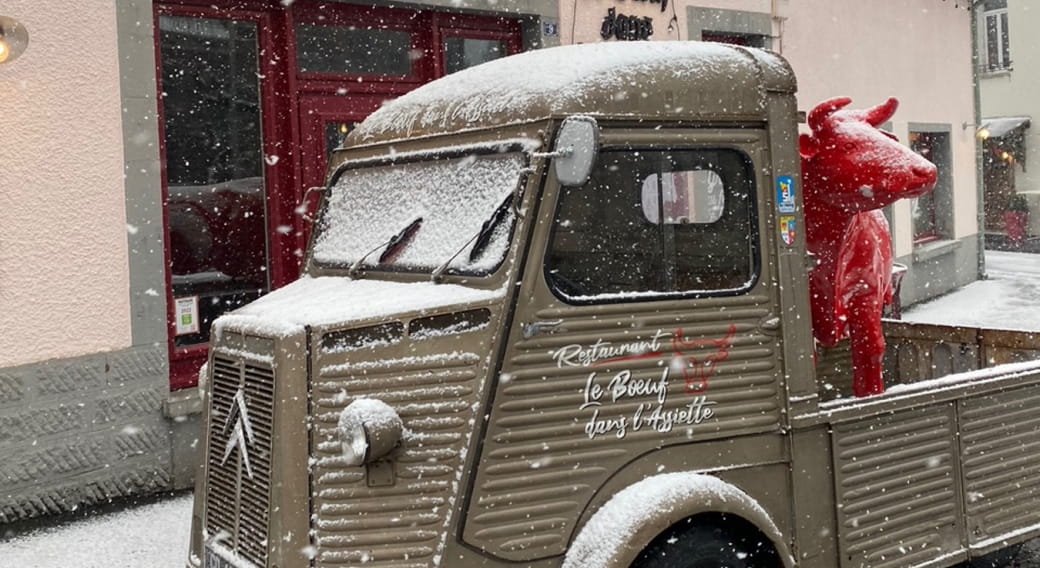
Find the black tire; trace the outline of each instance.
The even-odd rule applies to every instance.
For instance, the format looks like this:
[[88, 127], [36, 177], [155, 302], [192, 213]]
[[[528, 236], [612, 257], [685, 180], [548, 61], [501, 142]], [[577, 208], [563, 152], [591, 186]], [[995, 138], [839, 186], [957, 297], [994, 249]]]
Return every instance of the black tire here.
[[1023, 544], [1016, 544], [989, 554], [983, 557], [974, 559], [968, 562], [958, 565], [958, 568], [1016, 568], [1020, 566], [1019, 555], [1023, 548]]
[[777, 568], [783, 566], [770, 542], [753, 529], [737, 531], [732, 526], [713, 523], [683, 522], [657, 537], [643, 551], [633, 564], [631, 568]]

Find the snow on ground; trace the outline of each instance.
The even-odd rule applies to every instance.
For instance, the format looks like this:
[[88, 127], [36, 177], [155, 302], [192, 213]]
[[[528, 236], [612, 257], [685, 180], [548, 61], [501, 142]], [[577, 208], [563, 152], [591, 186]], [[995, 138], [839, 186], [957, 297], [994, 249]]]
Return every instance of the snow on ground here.
[[4, 535], [0, 542], [0, 566], [39, 568], [183, 568], [188, 555], [191, 521], [192, 495], [186, 494], [112, 513], [90, 517], [14, 536]]
[[[188, 553], [192, 495], [179, 495], [162, 501], [74, 521], [28, 533], [0, 536], [0, 565], [40, 568], [183, 568]], [[1035, 330], [1040, 330], [1040, 255], [986, 251], [988, 280], [976, 282], [943, 297], [905, 309], [903, 319], [908, 321]], [[1040, 567], [1040, 544], [1035, 541], [1028, 544], [1016, 565], [1024, 567]]]
[[902, 312], [904, 321], [1032, 331], [1040, 331], [1040, 254], [986, 251], [986, 267], [987, 279], [978, 281], [937, 299], [910, 307]]

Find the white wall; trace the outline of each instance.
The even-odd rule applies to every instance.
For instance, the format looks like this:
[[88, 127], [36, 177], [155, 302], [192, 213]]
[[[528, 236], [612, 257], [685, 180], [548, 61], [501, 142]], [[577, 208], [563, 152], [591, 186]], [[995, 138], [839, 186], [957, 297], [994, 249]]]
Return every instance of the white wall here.
[[[1024, 171], [1019, 165], [1014, 166], [1016, 190], [1020, 192], [1040, 192], [1040, 108], [1040, 99], [1037, 95], [1040, 90], [1040, 38], [1036, 35], [1040, 27], [1040, 5], [1033, 0], [1008, 0], [1009, 48], [1012, 67], [1010, 71], [991, 74], [981, 74], [980, 79], [980, 106], [983, 117], [1027, 116], [1032, 118], [1030, 128], [1025, 130], [1026, 162]], [[1039, 229], [1037, 215], [1030, 215], [1034, 233]], [[980, 44], [980, 58], [985, 61], [985, 41]], [[979, 9], [980, 33], [983, 19], [983, 11]]]
[[16, 62], [0, 66], [0, 367], [124, 348], [130, 345], [127, 240], [115, 6], [109, 0], [88, 0], [76, 3], [6, 0], [0, 7], [0, 14], [21, 20], [31, 34], [28, 49]]

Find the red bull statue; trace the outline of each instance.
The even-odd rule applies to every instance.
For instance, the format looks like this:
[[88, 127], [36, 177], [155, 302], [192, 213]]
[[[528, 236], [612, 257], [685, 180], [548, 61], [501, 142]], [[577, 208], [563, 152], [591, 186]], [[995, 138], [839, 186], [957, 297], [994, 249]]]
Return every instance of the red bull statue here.
[[881, 326], [882, 309], [893, 297], [892, 279], [893, 256], [888, 223], [880, 209], [900, 199], [917, 197], [931, 191], [937, 179], [937, 170], [933, 164], [898, 142], [895, 136], [878, 128], [893, 116], [899, 102], [893, 98], [868, 110], [847, 110], [850, 98], [834, 98], [818, 105], [807, 115], [811, 133], [800, 137], [807, 245], [818, 261], [810, 277], [813, 330], [817, 340], [823, 347], [832, 347], [845, 338], [850, 338], [854, 373], [854, 395], [860, 397], [883, 393], [882, 363], [885, 347]]

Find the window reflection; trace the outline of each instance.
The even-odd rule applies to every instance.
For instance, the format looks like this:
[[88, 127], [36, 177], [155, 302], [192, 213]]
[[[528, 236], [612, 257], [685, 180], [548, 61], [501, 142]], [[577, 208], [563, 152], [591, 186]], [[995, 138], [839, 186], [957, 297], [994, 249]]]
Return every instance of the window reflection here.
[[184, 17], [160, 16], [160, 48], [162, 63], [162, 86], [168, 190], [169, 235], [173, 291], [176, 307], [176, 345], [186, 345], [208, 341], [209, 326], [216, 317], [259, 296], [268, 289], [266, 232], [257, 34], [255, 23]]
[[315, 25], [301, 24], [296, 26], [297, 60], [301, 72], [370, 75], [412, 76], [412, 42], [410, 32], [382, 29], [365, 29], [349, 26]]

